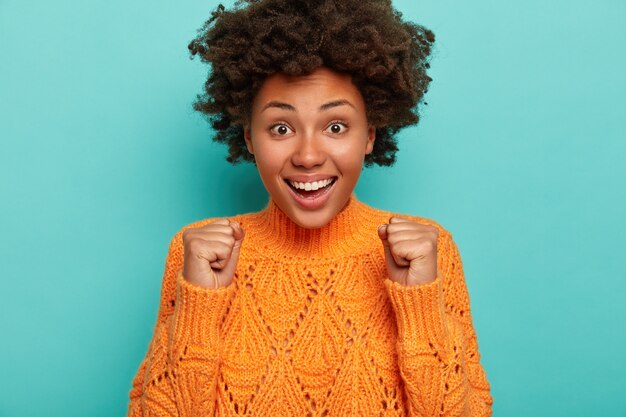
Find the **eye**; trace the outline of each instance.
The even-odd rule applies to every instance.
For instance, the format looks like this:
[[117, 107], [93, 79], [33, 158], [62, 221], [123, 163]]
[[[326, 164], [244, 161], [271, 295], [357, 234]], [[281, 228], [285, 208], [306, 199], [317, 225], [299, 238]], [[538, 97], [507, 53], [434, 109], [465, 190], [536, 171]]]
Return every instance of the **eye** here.
[[270, 127], [271, 134], [272, 133], [279, 136], [283, 136], [288, 134], [293, 131], [290, 127], [283, 123], [278, 123]]
[[348, 126], [344, 123], [339, 121], [335, 121], [330, 124], [327, 129], [330, 133], [335, 134], [339, 134], [344, 133], [346, 129], [347, 130]]

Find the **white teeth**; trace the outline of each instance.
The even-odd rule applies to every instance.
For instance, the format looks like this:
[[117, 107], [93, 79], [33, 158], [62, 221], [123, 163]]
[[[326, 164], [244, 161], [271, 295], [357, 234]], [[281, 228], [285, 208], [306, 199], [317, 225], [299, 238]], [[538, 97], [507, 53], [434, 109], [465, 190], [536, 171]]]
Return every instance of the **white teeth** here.
[[289, 181], [292, 186], [297, 189], [303, 189], [306, 191], [317, 190], [327, 186], [334, 181], [332, 178], [323, 180], [314, 182], [309, 182], [305, 183], [301, 182]]

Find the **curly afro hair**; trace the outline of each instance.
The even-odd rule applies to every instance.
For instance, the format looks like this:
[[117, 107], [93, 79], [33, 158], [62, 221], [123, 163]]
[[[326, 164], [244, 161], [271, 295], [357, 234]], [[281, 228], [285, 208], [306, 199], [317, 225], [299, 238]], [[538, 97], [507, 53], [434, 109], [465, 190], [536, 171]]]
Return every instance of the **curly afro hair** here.
[[234, 164], [243, 161], [254, 162], [253, 156], [247, 152], [243, 135], [243, 127], [249, 120], [253, 99], [267, 76], [278, 72], [290, 75], [306, 75], [321, 66], [351, 74], [353, 83], [359, 88], [366, 104], [368, 123], [376, 127], [376, 139], [372, 153], [366, 156], [365, 165], [376, 164], [387, 167], [394, 163], [397, 146], [396, 133], [404, 127], [415, 124], [419, 121], [418, 107], [432, 79], [425, 73], [429, 66], [428, 60], [435, 38], [433, 32], [419, 25], [402, 20], [402, 14], [393, 7], [390, 0], [239, 0], [230, 11], [220, 4], [188, 46], [192, 60], [196, 54], [211, 67], [203, 95], [198, 95], [192, 107], [207, 116], [216, 132], [214, 140], [229, 145], [228, 161]]

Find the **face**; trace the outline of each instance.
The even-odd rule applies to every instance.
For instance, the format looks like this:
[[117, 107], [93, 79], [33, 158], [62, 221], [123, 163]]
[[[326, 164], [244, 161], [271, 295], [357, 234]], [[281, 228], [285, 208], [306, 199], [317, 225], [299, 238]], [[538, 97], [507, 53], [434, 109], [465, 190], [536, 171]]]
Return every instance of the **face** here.
[[363, 97], [349, 75], [338, 73], [326, 68], [320, 68], [307, 76], [289, 76], [282, 74], [275, 74], [267, 78], [253, 101], [250, 123], [244, 130], [248, 149], [254, 156], [261, 178], [271, 197], [281, 210], [297, 224], [306, 228], [319, 228], [330, 222], [346, 205], [360, 175], [366, 155], [372, 152], [376, 128], [368, 125]]

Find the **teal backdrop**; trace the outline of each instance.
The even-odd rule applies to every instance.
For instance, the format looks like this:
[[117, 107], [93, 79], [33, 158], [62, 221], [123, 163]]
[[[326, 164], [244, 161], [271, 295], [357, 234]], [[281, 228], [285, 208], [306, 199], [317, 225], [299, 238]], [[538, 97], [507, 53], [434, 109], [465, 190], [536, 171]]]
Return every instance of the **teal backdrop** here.
[[[432, 82], [420, 125], [401, 132], [399, 160], [394, 168], [365, 170], [356, 189], [357, 196], [371, 206], [433, 218], [453, 233], [461, 251], [482, 360], [492, 387], [495, 417], [626, 416], [626, 302], [626, 163], [626, 4], [623, 0], [425, 1], [404, 0], [394, 2], [405, 16], [435, 31], [438, 45], [432, 60]], [[208, 69], [198, 60], [190, 60], [186, 47], [216, 4], [212, 1], [80, 0], [0, 0], [0, 416], [124, 416], [131, 382], [148, 347], [156, 315], [164, 261], [170, 239], [182, 226], [200, 219], [259, 210], [267, 203], [267, 195], [253, 165], [230, 166], [224, 159], [226, 148], [212, 143], [210, 127], [190, 106], [201, 89]]]

